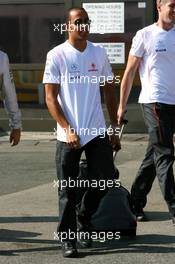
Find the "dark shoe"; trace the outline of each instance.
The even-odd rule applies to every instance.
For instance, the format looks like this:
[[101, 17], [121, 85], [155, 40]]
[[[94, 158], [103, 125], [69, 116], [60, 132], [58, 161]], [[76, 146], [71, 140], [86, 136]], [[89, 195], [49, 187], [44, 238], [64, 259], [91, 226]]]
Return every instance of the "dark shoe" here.
[[148, 220], [143, 210], [143, 208], [135, 208], [135, 214], [138, 222], [141, 222], [148, 221]]
[[76, 244], [69, 241], [64, 241], [66, 242], [62, 242], [62, 249], [63, 257], [69, 257], [71, 258], [76, 257], [78, 256], [78, 252], [76, 248]]
[[90, 248], [92, 244], [92, 240], [91, 235], [89, 232], [85, 231], [81, 231], [80, 233], [79, 231], [79, 235], [77, 241], [81, 248]]
[[90, 219], [86, 216], [87, 217], [83, 216], [77, 214], [77, 230], [79, 231], [83, 230], [83, 231], [87, 230], [85, 231], [90, 231], [92, 227], [91, 222], [90, 224]]
[[172, 221], [174, 227], [175, 225], [175, 217], [172, 217]]
[[81, 216], [82, 215], [77, 215], [77, 228], [78, 234], [77, 241], [81, 248], [87, 248], [91, 247], [92, 241], [91, 234], [92, 226], [89, 219], [88, 221], [86, 216], [86, 218]]

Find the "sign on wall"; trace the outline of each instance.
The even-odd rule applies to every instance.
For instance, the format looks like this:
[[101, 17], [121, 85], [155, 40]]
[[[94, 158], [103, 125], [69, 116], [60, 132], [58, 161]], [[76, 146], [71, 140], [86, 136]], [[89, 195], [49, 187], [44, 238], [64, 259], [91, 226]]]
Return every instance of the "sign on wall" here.
[[124, 33], [124, 3], [83, 3], [83, 6], [88, 13], [89, 17], [92, 21], [91, 27], [90, 29], [90, 33], [98, 33], [102, 34], [111, 33]]
[[125, 62], [125, 43], [98, 43], [100, 44], [106, 49], [110, 63], [113, 64], [124, 64]]

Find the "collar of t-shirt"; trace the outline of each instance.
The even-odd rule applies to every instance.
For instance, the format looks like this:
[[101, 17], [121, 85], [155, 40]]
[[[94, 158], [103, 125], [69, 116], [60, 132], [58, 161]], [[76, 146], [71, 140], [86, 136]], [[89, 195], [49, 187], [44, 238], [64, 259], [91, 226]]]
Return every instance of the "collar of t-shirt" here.
[[87, 45], [85, 49], [83, 50], [85, 51], [81, 51], [77, 49], [71, 44], [70, 44], [68, 40], [67, 39], [65, 43], [67, 46], [67, 48], [77, 53], [79, 54], [77, 55], [84, 55], [82, 56], [86, 55], [89, 49], [89, 41], [87, 41]]

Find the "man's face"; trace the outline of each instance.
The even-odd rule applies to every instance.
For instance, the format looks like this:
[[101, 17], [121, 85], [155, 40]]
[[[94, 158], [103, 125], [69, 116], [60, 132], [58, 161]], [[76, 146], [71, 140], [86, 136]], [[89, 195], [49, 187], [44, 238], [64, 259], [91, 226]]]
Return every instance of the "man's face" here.
[[173, 24], [175, 23], [175, 0], [166, 0], [168, 1], [163, 1], [162, 3], [158, 5], [159, 16], [162, 20], [163, 22]]
[[72, 10], [70, 14], [68, 26], [69, 37], [73, 38], [75, 40], [87, 40], [90, 28], [90, 21], [88, 16], [86, 12], [79, 10]]

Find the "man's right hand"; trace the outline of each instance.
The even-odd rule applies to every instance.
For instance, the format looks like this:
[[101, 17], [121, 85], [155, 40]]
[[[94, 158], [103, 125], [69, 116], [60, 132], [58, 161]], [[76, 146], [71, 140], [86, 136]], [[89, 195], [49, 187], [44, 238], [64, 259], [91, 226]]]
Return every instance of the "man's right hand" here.
[[67, 131], [67, 142], [71, 147], [72, 148], [78, 149], [81, 148], [80, 142], [80, 138], [79, 137], [76, 133], [74, 129], [69, 126], [68, 130]]
[[119, 106], [117, 113], [117, 118], [119, 127], [121, 124], [122, 126], [123, 118], [124, 120], [125, 109], [124, 109]]
[[21, 129], [20, 128], [18, 129], [12, 129], [10, 133], [10, 137], [9, 140], [11, 144], [11, 146], [15, 146], [19, 143], [21, 135]]

